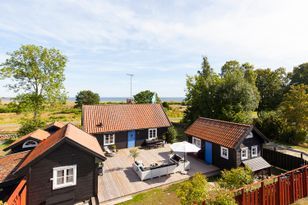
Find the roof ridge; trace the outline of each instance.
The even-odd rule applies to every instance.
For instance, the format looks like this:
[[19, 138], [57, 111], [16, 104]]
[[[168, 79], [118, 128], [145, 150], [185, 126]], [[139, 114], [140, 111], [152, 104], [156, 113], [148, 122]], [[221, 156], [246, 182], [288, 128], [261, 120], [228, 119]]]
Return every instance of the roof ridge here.
[[199, 117], [199, 118], [212, 121], [221, 122], [223, 123], [236, 125], [248, 127], [254, 126], [251, 124], [246, 124], [233, 122], [222, 120], [210, 118], [203, 117]]
[[103, 104], [87, 105], [83, 105], [83, 107], [90, 107], [99, 106], [97, 107], [102, 106], [126, 106], [133, 105], [137, 106], [146, 105], [159, 105], [162, 103], [148, 103], [132, 104], [124, 103], [122, 104]]

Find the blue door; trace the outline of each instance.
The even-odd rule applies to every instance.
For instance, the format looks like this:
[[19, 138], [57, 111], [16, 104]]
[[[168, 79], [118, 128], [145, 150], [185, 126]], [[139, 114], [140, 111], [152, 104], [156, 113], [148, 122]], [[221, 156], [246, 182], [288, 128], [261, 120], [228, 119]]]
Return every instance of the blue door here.
[[135, 147], [135, 141], [136, 133], [134, 129], [133, 131], [129, 131], [128, 134], [128, 148], [133, 147]]
[[208, 164], [212, 164], [212, 143], [208, 142], [205, 142], [205, 162]]

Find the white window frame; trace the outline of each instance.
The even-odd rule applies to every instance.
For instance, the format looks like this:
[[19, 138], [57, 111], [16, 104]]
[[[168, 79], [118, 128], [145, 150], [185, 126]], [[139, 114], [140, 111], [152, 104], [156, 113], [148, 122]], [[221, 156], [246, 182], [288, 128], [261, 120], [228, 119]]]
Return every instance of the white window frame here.
[[[63, 188], [67, 187], [74, 186], [77, 184], [77, 165], [68, 165], [70, 166], [65, 166], [57, 167], [53, 168], [53, 176], [52, 181], [53, 181], [52, 185], [53, 185], [52, 189], [54, 190]], [[64, 183], [62, 184], [57, 184], [57, 180], [58, 176], [57, 177], [58, 171], [64, 171], [64, 177], [63, 175], [64, 181]], [[68, 169], [73, 169], [73, 181], [71, 182], [67, 182], [67, 170], [70, 170]]]
[[253, 138], [253, 133], [251, 131], [246, 137], [246, 139]]
[[[115, 134], [104, 134], [103, 139], [104, 137], [104, 145], [111, 145], [115, 144]], [[108, 137], [108, 140], [105, 138]]]
[[[225, 159], [229, 159], [229, 152], [228, 148], [221, 146], [221, 157]], [[226, 154], [224, 154], [224, 151], [226, 151]]]
[[[39, 144], [35, 141], [33, 140], [27, 140], [27, 141], [23, 143], [22, 148], [30, 148], [35, 147]], [[31, 143], [34, 142], [34, 144], [28, 144], [30, 141]]]
[[[258, 145], [254, 145], [256, 146], [251, 146], [251, 157], [257, 157], [258, 155]], [[253, 154], [253, 150], [255, 150], [256, 154]]]
[[201, 148], [201, 139], [194, 137], [192, 137], [192, 144], [196, 145], [198, 148]]
[[[245, 148], [241, 148], [241, 160], [245, 160], [249, 158], [249, 152], [248, 147], [243, 147]], [[242, 155], [245, 153], [245, 156]]]
[[[157, 128], [151, 128], [153, 129], [148, 129], [148, 139], [152, 140], [150, 139], [156, 139], [157, 137]], [[153, 130], [155, 134], [154, 136], [152, 136], [153, 134]]]

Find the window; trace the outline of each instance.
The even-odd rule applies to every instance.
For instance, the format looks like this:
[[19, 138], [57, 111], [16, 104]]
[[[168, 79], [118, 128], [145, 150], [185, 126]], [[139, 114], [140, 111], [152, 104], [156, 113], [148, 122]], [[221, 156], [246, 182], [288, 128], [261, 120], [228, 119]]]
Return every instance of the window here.
[[32, 140], [27, 140], [22, 146], [22, 148], [27, 148], [36, 147], [38, 143], [36, 141]]
[[246, 137], [246, 139], [253, 138], [253, 135], [251, 131]]
[[241, 148], [241, 159], [243, 160], [248, 159], [248, 147], [244, 147], [246, 148]]
[[192, 138], [192, 144], [196, 145], [198, 148], [201, 148], [201, 140], [197, 138], [193, 137]]
[[153, 128], [155, 129], [149, 129], [148, 132], [148, 139], [153, 139], [157, 138], [157, 128]]
[[77, 173], [77, 165], [70, 165], [72, 166], [67, 166], [57, 167], [53, 168], [53, 179], [52, 177], [53, 183], [53, 189], [58, 189], [62, 188], [76, 185]]
[[251, 156], [253, 157], [257, 157], [258, 155], [258, 146], [256, 145], [257, 146], [252, 146], [251, 149]]
[[115, 134], [108, 134], [104, 135], [104, 145], [111, 145], [115, 144]]
[[221, 157], [227, 159], [228, 159], [228, 148], [222, 147], [221, 145]]

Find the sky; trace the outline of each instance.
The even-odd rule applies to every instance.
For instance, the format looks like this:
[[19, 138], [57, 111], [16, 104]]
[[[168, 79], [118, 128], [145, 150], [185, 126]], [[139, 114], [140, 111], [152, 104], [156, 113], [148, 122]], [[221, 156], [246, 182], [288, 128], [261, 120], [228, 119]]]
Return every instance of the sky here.
[[[217, 73], [227, 60], [237, 60], [242, 63], [249, 62], [257, 68], [272, 68], [285, 67], [289, 72], [295, 66], [308, 61], [308, 0], [302, 0], [191, 0], [112, 0], [108, 1], [98, 0], [46, 0], [10, 1], [0, 0], [0, 62], [4, 62], [7, 57], [6, 53], [14, 51], [24, 44], [35, 44], [59, 49], [69, 60], [65, 69], [65, 86], [69, 96], [75, 96], [78, 91], [86, 89], [99, 93], [101, 97], [122, 97], [129, 96], [129, 77], [125, 74], [133, 72], [133, 94], [148, 89], [157, 92], [160, 97], [181, 97], [185, 95], [185, 86], [186, 76], [195, 74], [200, 67], [202, 56], [207, 56], [211, 65]], [[16, 95], [5, 87], [9, 80], [1, 80], [0, 85], [0, 96], [4, 97]]]

